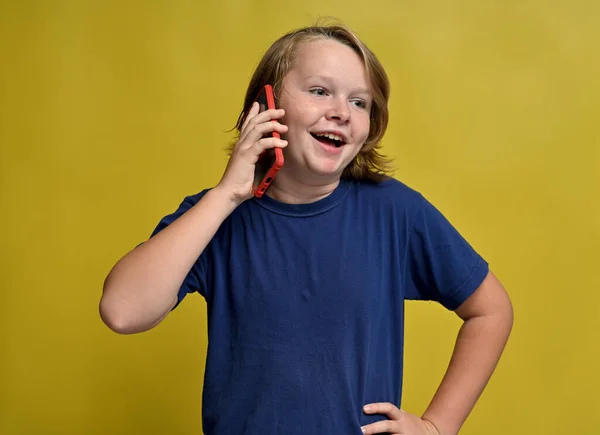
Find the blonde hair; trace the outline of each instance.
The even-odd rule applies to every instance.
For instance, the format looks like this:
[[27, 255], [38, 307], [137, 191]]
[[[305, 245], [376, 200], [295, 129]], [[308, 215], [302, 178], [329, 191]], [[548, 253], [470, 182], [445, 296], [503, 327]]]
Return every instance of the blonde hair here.
[[[374, 54], [356, 35], [351, 29], [339, 24], [325, 24], [301, 28], [287, 33], [272, 44], [259, 63], [250, 81], [246, 94], [243, 107], [235, 127], [239, 135], [243, 122], [253, 103], [264, 85], [269, 83], [273, 86], [276, 99], [280, 95], [283, 79], [291, 68], [299, 46], [302, 43], [319, 39], [332, 39], [352, 48], [363, 61], [373, 99], [370, 116], [370, 129], [369, 134], [359, 153], [345, 169], [342, 174], [342, 178], [362, 180], [381, 181], [389, 177], [393, 171], [391, 165], [391, 160], [380, 152], [382, 138], [387, 128], [389, 119], [388, 104], [390, 92], [390, 86], [388, 78], [383, 67]], [[234, 141], [229, 150], [233, 149]]]

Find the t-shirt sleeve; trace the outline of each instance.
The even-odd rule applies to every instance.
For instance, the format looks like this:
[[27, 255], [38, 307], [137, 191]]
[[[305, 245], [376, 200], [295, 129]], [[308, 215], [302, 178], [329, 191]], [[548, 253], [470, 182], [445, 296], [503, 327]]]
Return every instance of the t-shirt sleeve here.
[[[173, 309], [178, 306], [187, 294], [197, 292], [204, 296], [206, 295], [207, 281], [207, 248], [204, 251], [194, 264], [184, 280], [178, 292], [178, 299], [177, 303]], [[150, 238], [154, 237], [158, 233], [174, 222], [186, 212], [192, 208], [204, 195], [208, 191], [206, 190], [195, 195], [186, 197], [175, 212], [162, 218], [152, 233]]]
[[420, 208], [415, 216], [409, 236], [406, 269], [406, 299], [438, 301], [449, 310], [455, 310], [477, 289], [487, 275], [489, 268], [487, 263], [436, 208], [424, 198], [420, 197]]

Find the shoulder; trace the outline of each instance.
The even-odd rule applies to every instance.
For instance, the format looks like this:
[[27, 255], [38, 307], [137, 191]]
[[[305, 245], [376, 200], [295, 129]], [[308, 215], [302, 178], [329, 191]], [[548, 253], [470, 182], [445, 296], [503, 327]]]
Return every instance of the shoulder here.
[[356, 195], [362, 203], [370, 205], [376, 204], [395, 208], [399, 207], [405, 210], [417, 210], [421, 208], [426, 201], [422, 194], [418, 191], [404, 183], [394, 178], [389, 178], [380, 182], [376, 182], [368, 180], [354, 181]]
[[190, 208], [197, 204], [203, 197], [205, 194], [211, 190], [211, 188], [207, 188], [195, 194], [190, 195], [185, 197], [184, 198], [180, 206], [186, 208], [184, 207]]
[[163, 217], [155, 228], [151, 235], [151, 237], [155, 235], [161, 231], [180, 217], [198, 203], [201, 199], [210, 189], [205, 189], [200, 192], [192, 195], [186, 196], [176, 209]]

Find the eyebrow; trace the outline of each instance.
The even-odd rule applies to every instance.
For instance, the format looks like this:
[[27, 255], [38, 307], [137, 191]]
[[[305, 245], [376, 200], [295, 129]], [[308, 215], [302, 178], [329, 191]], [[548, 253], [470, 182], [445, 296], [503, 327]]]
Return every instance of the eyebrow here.
[[[320, 75], [311, 75], [304, 77], [305, 80], [314, 79], [320, 79], [330, 83], [333, 81], [333, 78], [328, 76]], [[352, 91], [355, 93], [363, 93], [372, 96], [371, 92], [366, 88], [359, 88]]]

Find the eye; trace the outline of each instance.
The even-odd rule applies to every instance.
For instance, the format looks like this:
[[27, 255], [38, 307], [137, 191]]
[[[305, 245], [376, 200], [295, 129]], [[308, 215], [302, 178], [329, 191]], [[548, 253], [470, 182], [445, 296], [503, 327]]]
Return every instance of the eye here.
[[317, 88], [311, 88], [309, 92], [315, 95], [320, 96], [326, 96], [327, 94], [327, 93], [326, 89], [319, 87], [315, 87]]
[[356, 106], [363, 109], [366, 109], [368, 106], [367, 102], [363, 100], [359, 99], [355, 100], [352, 100], [352, 103]]

